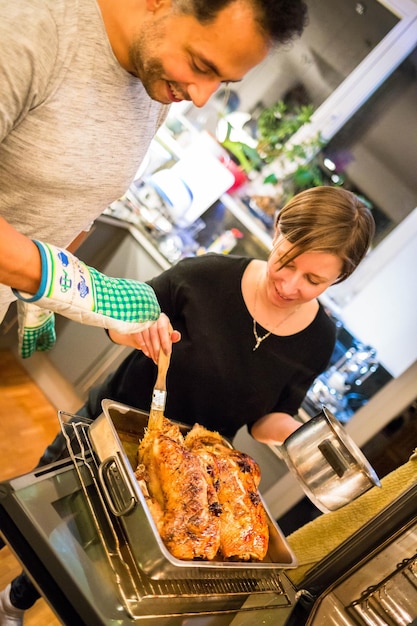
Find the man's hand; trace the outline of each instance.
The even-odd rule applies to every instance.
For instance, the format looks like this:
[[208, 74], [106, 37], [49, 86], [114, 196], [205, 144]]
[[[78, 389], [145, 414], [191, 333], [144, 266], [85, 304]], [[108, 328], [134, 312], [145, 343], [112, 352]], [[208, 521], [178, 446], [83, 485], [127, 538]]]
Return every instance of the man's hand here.
[[88, 266], [68, 252], [51, 245], [35, 241], [40, 253], [42, 269], [40, 286], [37, 293], [33, 295], [14, 290], [15, 295], [21, 300], [34, 303], [39, 307], [58, 313], [80, 323], [112, 329], [120, 333], [136, 333], [148, 328], [159, 318], [160, 308], [153, 289], [145, 283], [132, 280], [109, 277]]

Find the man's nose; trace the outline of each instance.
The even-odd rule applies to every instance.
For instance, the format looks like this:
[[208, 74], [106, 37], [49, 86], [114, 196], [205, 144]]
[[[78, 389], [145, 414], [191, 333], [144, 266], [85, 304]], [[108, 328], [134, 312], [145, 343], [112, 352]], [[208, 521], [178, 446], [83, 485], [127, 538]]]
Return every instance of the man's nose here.
[[202, 107], [208, 100], [211, 96], [219, 87], [221, 83], [218, 79], [211, 79], [205, 78], [188, 86], [188, 94], [193, 103], [197, 107]]

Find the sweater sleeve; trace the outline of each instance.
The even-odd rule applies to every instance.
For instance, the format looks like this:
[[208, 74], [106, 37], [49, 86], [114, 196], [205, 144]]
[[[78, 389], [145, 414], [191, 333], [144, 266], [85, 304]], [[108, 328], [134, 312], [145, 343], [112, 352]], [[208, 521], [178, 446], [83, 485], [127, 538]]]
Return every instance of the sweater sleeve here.
[[53, 71], [58, 49], [56, 27], [52, 18], [48, 12], [41, 12], [39, 7], [33, 7], [32, 3], [12, 2], [5, 0], [0, 1], [0, 143], [7, 136], [9, 132], [23, 120], [30, 109], [39, 105], [44, 98], [48, 82]]

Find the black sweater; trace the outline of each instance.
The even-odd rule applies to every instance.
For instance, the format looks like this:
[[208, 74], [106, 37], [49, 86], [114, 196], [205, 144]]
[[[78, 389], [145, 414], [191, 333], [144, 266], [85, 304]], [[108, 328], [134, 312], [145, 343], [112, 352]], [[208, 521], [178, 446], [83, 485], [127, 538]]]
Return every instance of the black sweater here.
[[[191, 425], [197, 422], [231, 439], [243, 424], [250, 425], [266, 414], [277, 411], [295, 415], [310, 385], [328, 364], [335, 343], [335, 327], [321, 306], [314, 320], [305, 330], [290, 336], [282, 337], [270, 335], [254, 353], [253, 319], [245, 306], [241, 290], [242, 276], [251, 259], [227, 255], [208, 254], [200, 257], [186, 259], [149, 281], [156, 293], [162, 309], [171, 320], [173, 328], [181, 332], [182, 340], [174, 345], [167, 380], [167, 402], [165, 416]], [[156, 375], [156, 365], [139, 351], [133, 351], [103, 385], [90, 395], [86, 414], [93, 418], [101, 413], [101, 398], [108, 398], [149, 412]], [[263, 335], [267, 331], [258, 325], [258, 334]]]

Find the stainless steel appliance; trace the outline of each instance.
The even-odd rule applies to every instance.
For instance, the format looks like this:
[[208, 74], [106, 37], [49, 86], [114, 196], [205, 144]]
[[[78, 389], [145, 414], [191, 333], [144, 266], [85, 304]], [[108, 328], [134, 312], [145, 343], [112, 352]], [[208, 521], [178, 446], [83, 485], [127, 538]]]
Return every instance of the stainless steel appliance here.
[[0, 484], [0, 528], [2, 535], [62, 622], [69, 626], [125, 626], [137, 622], [144, 626], [245, 626], [261, 624], [279, 626], [363, 626], [390, 626], [415, 625], [417, 614], [416, 590], [417, 485], [414, 485], [319, 563], [296, 585], [290, 581], [290, 570], [280, 564], [262, 577], [250, 575], [251, 568], [244, 576], [191, 577], [179, 580], [152, 578], [138, 568], [121, 527], [103, 503], [90, 450], [84, 448], [83, 436], [77, 431], [72, 446], [75, 459], [64, 460]]
[[335, 417], [324, 405], [321, 412], [306, 422], [289, 436], [278, 449], [283, 459], [300, 483], [306, 494], [319, 510], [326, 513], [341, 508], [375, 486], [380, 487], [381, 483], [374, 470], [358, 447]]
[[295, 592], [289, 581], [280, 575], [284, 567], [295, 567], [296, 561], [274, 520], [269, 521], [270, 542], [267, 557], [260, 563], [226, 562], [177, 562], [163, 546], [132, 469], [139, 440], [148, 420], [147, 413], [111, 402], [105, 405], [106, 413], [93, 423], [80, 417], [60, 412], [59, 416], [68, 447], [70, 458], [0, 485], [1, 529], [3, 535], [64, 624], [73, 626], [109, 624], [123, 625], [139, 621], [143, 624], [227, 624], [241, 616], [243, 625], [256, 614], [267, 623], [276, 623], [276, 613], [289, 612], [295, 601]]
[[[269, 539], [267, 552], [262, 561], [251, 562], [216, 558], [212, 560], [182, 560], [173, 556], [163, 543], [134, 472], [137, 465], [137, 454], [138, 442], [142, 440], [150, 420], [148, 413], [117, 402], [102, 400], [103, 413], [91, 424], [84, 424], [79, 418], [60, 412], [60, 419], [67, 438], [68, 448], [75, 464], [80, 456], [93, 477], [97, 475], [96, 491], [104, 496], [101, 517], [106, 514], [108, 509], [113, 513], [110, 526], [119, 526], [123, 537], [122, 543], [129, 546], [134, 561], [142, 573], [154, 580], [200, 580], [203, 585], [204, 580], [224, 579], [230, 582], [239, 579], [263, 580], [263, 587], [275, 588], [277, 570], [296, 567], [297, 562], [282, 533], [266, 508]], [[94, 507], [90, 505], [92, 516], [96, 519], [98, 532], [102, 526]], [[184, 436], [191, 428], [184, 424], [178, 424]], [[93, 504], [85, 488], [86, 501], [89, 505]], [[224, 439], [225, 446], [230, 450], [233, 446]], [[105, 543], [106, 552], [111, 552], [113, 548]], [[80, 483], [84, 485], [84, 478], [80, 472]], [[74, 443], [81, 452], [74, 451]], [[121, 553], [121, 562], [126, 561]]]
[[[303, 581], [304, 599], [309, 604], [308, 617], [298, 623], [309, 626], [416, 626], [417, 622], [417, 484], [415, 484], [400, 497], [396, 499], [378, 516], [370, 520], [363, 528], [311, 570]], [[290, 622], [294, 626], [299, 622]]]

